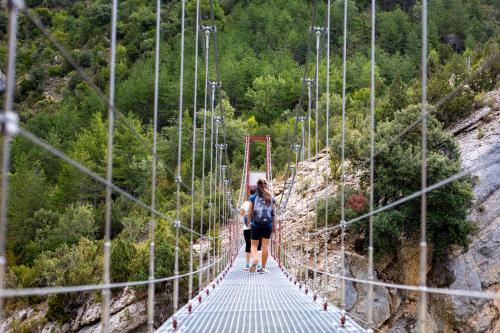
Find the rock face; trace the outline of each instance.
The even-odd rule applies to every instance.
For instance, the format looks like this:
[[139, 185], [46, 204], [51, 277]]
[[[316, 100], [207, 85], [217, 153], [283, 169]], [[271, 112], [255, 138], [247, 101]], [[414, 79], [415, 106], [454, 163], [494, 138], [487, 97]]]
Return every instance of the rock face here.
[[[47, 308], [46, 304], [43, 304], [37, 308], [25, 308], [16, 311], [3, 322], [0, 326], [0, 332], [4, 333], [27, 332], [56, 333], [72, 332], [83, 333], [100, 333], [101, 305], [91, 298], [86, 303], [78, 309], [76, 318], [69, 323], [60, 324], [53, 322], [47, 322], [46, 318]], [[110, 332], [115, 333], [134, 333], [145, 332], [144, 326], [147, 322], [147, 317], [146, 304], [145, 300], [138, 300], [135, 290], [125, 288], [121, 294], [113, 298], [111, 307]]]
[[[285, 214], [281, 217], [286, 238], [295, 240], [290, 246], [289, 252], [304, 265], [314, 267], [314, 257], [316, 253], [319, 270], [327, 271], [335, 275], [341, 275], [342, 267], [340, 255], [338, 251], [340, 247], [338, 230], [323, 230], [311, 232], [316, 223], [315, 208], [316, 198], [320, 200], [337, 192], [338, 184], [332, 181], [327, 184], [325, 176], [328, 169], [325, 150], [315, 157], [300, 163], [297, 172], [296, 183], [291, 193]], [[359, 319], [361, 323], [366, 318], [367, 308], [367, 289], [364, 285], [346, 280], [345, 284], [346, 290], [345, 307], [351, 317]], [[391, 305], [393, 301], [387, 288], [374, 287], [374, 296], [373, 320], [376, 327], [380, 327], [391, 315]], [[352, 251], [346, 251], [346, 276], [366, 280], [368, 267], [367, 258]], [[341, 281], [334, 277], [329, 277], [326, 292], [330, 301], [336, 304], [341, 304]], [[325, 278], [320, 274], [314, 280], [314, 274], [309, 270], [304, 282], [320, 291], [325, 291]], [[346, 183], [349, 187], [358, 188], [359, 174], [348, 174]], [[304, 275], [305, 271], [302, 267], [295, 265], [292, 269], [298, 275]], [[325, 266], [325, 241], [328, 241], [328, 262]]]
[[[450, 281], [449, 288], [496, 292], [500, 292], [500, 163], [497, 162], [489, 167], [477, 171], [473, 175], [476, 204], [468, 218], [477, 225], [477, 231], [471, 239], [468, 251], [456, 251], [449, 256], [445, 269]], [[484, 162], [500, 159], [500, 89], [487, 94], [484, 98], [486, 105], [479, 109], [472, 115], [452, 128], [452, 132], [456, 135], [460, 148], [463, 168], [468, 168]], [[431, 301], [431, 313], [436, 313], [434, 317], [440, 331], [445, 331], [453, 328], [460, 327], [462, 332], [500, 332], [500, 302], [471, 298], [434, 296]]]

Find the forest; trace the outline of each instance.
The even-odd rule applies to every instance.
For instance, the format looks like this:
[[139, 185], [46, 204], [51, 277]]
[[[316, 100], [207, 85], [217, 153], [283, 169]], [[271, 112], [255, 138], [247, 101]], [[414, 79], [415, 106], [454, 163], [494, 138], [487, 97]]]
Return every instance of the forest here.
[[[215, 3], [221, 82], [233, 191], [239, 188], [244, 148], [244, 135], [272, 135], [274, 175], [284, 178], [308, 49], [313, 1], [297, 0], [222, 0]], [[18, 136], [13, 140], [9, 180], [7, 248], [7, 286], [20, 288], [100, 283], [102, 275], [105, 188], [66, 163]], [[107, 141], [107, 106], [30, 20], [21, 14], [19, 32], [15, 105], [23, 127], [100, 175], [105, 176]], [[119, 2], [116, 78], [116, 106], [123, 115], [116, 123], [114, 142], [113, 183], [146, 203], [151, 197], [151, 155], [144, 145], [153, 141], [154, 53], [156, 27], [155, 0], [124, 0]], [[376, 144], [380, 147], [420, 116], [421, 2], [413, 0], [377, 0], [376, 32]], [[429, 0], [428, 100], [431, 106], [456, 88], [499, 51], [499, 2], [494, 0]], [[26, 4], [79, 64], [97, 87], [106, 92], [108, 88], [111, 1], [55, 0], [26, 0]], [[162, 1], [159, 98], [157, 209], [169, 217], [175, 217], [176, 185], [172, 172], [176, 167], [180, 53], [181, 1]], [[369, 156], [370, 40], [370, 2], [348, 0], [346, 132], [346, 156], [352, 168], [367, 169], [364, 163]], [[429, 119], [429, 185], [461, 171], [458, 147], [446, 127], [470, 114], [485, 93], [498, 87], [500, 65], [498, 61], [467, 82], [463, 90], [437, 108], [432, 107]], [[148, 233], [149, 213], [118, 194], [113, 194], [111, 274], [112, 281], [147, 280], [149, 253]], [[319, 73], [320, 88], [318, 137], [321, 148], [325, 146], [326, 121], [330, 129], [332, 180], [339, 181], [342, 75], [343, 1], [333, 1], [331, 16], [330, 118], [326, 120], [326, 38], [322, 36]], [[440, 254], [453, 245], [467, 246], [467, 238], [475, 229], [466, 219], [468, 209], [473, 205], [472, 180], [465, 178], [429, 194], [429, 241]], [[418, 190], [420, 186], [420, 129], [412, 131], [376, 159], [375, 205], [384, 205]], [[195, 56], [203, 65], [203, 54], [195, 54], [196, 1], [188, 0], [186, 4], [185, 77], [184, 92], [185, 106], [181, 172], [183, 180], [190, 186]], [[397, 250], [401, 240], [418, 232], [420, 201], [414, 201], [378, 215], [375, 221], [377, 255]], [[87, 293], [8, 300], [8, 312], [24, 305], [49, 301], [48, 319], [65, 322], [72, 318]], [[169, 221], [159, 218], [156, 236], [156, 277], [173, 276], [175, 232]], [[208, 198], [201, 203], [201, 148], [196, 154], [195, 229], [199, 231], [201, 204], [208, 215]], [[3, 9], [0, 13], [0, 70], [5, 74], [7, 47], [7, 12]], [[180, 246], [180, 272], [188, 271], [189, 233], [182, 232]], [[202, 119], [205, 70], [201, 65], [198, 71], [198, 119]], [[332, 223], [338, 223], [339, 198], [334, 196], [321, 204], [328, 205]], [[326, 1], [319, 1], [316, 25], [321, 26], [326, 18]], [[202, 23], [209, 25], [209, 0], [201, 0]], [[349, 189], [350, 195], [365, 197], [368, 183], [364, 175], [361, 189]], [[181, 224], [190, 223], [190, 206], [184, 205], [181, 211]], [[215, 81], [215, 62], [209, 53], [209, 78]], [[264, 163], [264, 147], [255, 146], [263, 157], [252, 162], [258, 167]], [[180, 199], [190, 203], [191, 192], [183, 188]], [[363, 212], [358, 209], [348, 207], [349, 217]], [[351, 232], [364, 233], [366, 228], [357, 224]], [[186, 298], [187, 283], [183, 279], [181, 295]], [[307, 68], [310, 77], [314, 77], [314, 65]], [[201, 145], [200, 125], [196, 141]], [[314, 133], [315, 119], [309, 119]]]

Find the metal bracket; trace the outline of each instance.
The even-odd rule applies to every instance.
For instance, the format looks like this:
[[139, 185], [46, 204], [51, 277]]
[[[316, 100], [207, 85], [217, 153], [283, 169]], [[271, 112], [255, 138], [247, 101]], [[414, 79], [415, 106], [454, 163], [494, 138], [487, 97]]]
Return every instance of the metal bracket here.
[[181, 183], [182, 181], [182, 177], [179, 175], [175, 175], [177, 176], [174, 176], [175, 183]]
[[11, 136], [15, 136], [19, 131], [19, 119], [18, 115], [14, 112], [10, 111], [5, 111], [7, 112], [1, 112], [0, 115], [0, 130], [3, 135]]
[[315, 79], [307, 78], [303, 79], [303, 81], [309, 86], [311, 86], [315, 81]]
[[176, 228], [180, 228], [181, 224], [180, 220], [176, 220], [175, 222], [174, 220], [174, 227]]

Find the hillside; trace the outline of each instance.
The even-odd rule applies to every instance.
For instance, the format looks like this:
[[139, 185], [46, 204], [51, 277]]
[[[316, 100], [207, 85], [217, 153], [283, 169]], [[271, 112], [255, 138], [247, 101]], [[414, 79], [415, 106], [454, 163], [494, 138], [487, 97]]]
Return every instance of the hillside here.
[[[468, 211], [468, 219], [473, 222], [475, 229], [466, 248], [454, 246], [442, 257], [435, 259], [429, 268], [430, 286], [498, 292], [500, 226], [499, 199], [500, 184], [499, 180], [500, 166], [495, 164], [490, 167], [473, 174], [474, 204]], [[315, 247], [318, 259], [318, 269], [325, 270], [324, 243], [328, 240], [328, 272], [341, 275], [340, 240], [340, 229], [326, 231], [325, 227], [316, 229], [315, 199], [317, 194], [320, 203], [324, 201], [327, 192], [331, 198], [339, 195], [338, 181], [331, 179], [327, 188], [325, 176], [325, 151], [299, 164], [296, 184], [289, 201], [290, 208], [282, 219], [285, 238], [285, 247], [304, 264], [313, 267]], [[463, 167], [467, 168], [491, 158], [495, 158], [500, 154], [498, 137], [500, 126], [500, 91], [496, 90], [486, 94], [478, 101], [472, 114], [446, 130], [457, 138]], [[430, 332], [458, 331], [463, 332], [497, 332], [500, 324], [500, 307], [493, 301], [431, 295], [429, 313], [432, 324]], [[377, 327], [385, 332], [414, 332], [416, 327], [416, 295], [395, 289], [375, 287], [374, 321]], [[414, 285], [418, 284], [418, 243], [411, 240], [402, 242], [397, 254], [388, 253], [376, 261], [377, 279], [386, 282]], [[366, 280], [367, 272], [367, 257], [362, 245], [365, 237], [357, 228], [348, 228], [346, 238], [346, 250], [347, 276]], [[347, 294], [346, 306], [353, 318], [366, 319], [366, 290], [363, 285], [347, 281]], [[340, 281], [330, 277], [327, 289], [330, 301], [340, 302]], [[354, 169], [348, 168], [349, 172], [346, 181], [346, 186], [360, 190], [360, 173], [351, 173]], [[324, 279], [321, 273], [314, 283], [313, 274], [309, 271], [308, 284], [317, 286], [317, 290], [324, 291]], [[317, 166], [319, 171], [318, 186], [314, 186]], [[280, 183], [275, 183], [276, 193], [280, 193]], [[330, 224], [338, 224], [338, 220], [332, 219]], [[305, 274], [294, 269], [294, 273]]]

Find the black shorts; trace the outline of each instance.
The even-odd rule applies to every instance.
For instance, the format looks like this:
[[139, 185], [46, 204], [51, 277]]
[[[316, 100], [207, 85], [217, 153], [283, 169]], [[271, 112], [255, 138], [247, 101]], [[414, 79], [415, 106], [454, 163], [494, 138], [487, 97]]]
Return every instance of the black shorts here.
[[259, 242], [262, 238], [266, 239], [270, 239], [272, 231], [272, 228], [266, 228], [268, 227], [260, 228], [256, 228], [253, 226], [252, 225], [251, 235], [251, 239], [254, 240], [259, 240]]
[[[250, 253], [251, 251], [251, 231], [249, 228], [248, 230], [244, 230], [245, 248], [245, 252]], [[260, 239], [257, 249], [259, 251], [261, 251], [262, 246], [262, 242]]]

